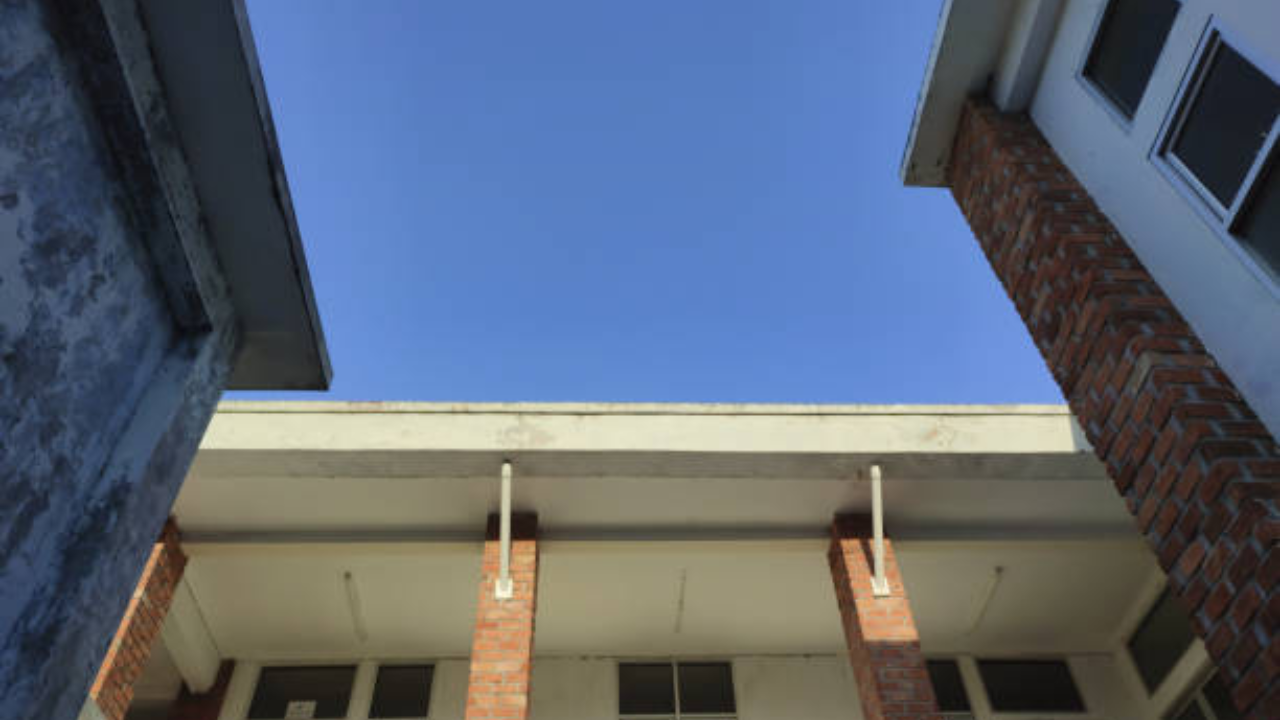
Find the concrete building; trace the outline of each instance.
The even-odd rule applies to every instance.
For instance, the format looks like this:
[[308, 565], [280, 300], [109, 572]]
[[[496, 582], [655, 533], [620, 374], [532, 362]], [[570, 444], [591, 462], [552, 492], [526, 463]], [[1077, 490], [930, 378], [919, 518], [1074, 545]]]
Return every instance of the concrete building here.
[[0, 4], [0, 719], [64, 720], [75, 717], [153, 541], [159, 532], [223, 388], [324, 388], [330, 378], [325, 346], [241, 0], [172, 3], [159, 0], [19, 0]]
[[[1227, 720], [1208, 653], [1170, 597], [1165, 575], [1066, 407], [1010, 407], [223, 403], [210, 427], [119, 638], [130, 647], [105, 665], [85, 716], [147, 720], [279, 718], [533, 718], [537, 720], [700, 717], [752, 719], [940, 718], [1000, 719], [1158, 720], [1189, 699]], [[503, 462], [511, 463], [509, 588], [502, 592]], [[886, 539], [880, 554], [874, 539], [878, 486]]]
[[1280, 398], [1280, 5], [1262, 0], [948, 0], [943, 9], [900, 173], [908, 185], [949, 187], [1098, 454], [1152, 547], [1241, 712], [1256, 719], [1280, 717], [1280, 555], [1277, 550]]

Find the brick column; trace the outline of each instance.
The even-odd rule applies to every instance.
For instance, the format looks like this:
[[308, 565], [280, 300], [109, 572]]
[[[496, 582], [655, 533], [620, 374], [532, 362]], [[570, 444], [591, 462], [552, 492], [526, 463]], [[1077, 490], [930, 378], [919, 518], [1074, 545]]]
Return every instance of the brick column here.
[[988, 102], [970, 101], [962, 114], [949, 170], [952, 192], [1094, 448], [1151, 546], [1233, 693], [1237, 706], [1255, 720], [1280, 718], [1280, 552], [1276, 548], [1280, 532], [1280, 448], [1131, 249], [1025, 115], [1001, 115]]
[[834, 520], [828, 557], [852, 667], [865, 720], [941, 720], [919, 645], [919, 638], [890, 540], [885, 539], [885, 565], [889, 594], [878, 598], [872, 592], [872, 543], [869, 517], [840, 515]]
[[538, 569], [537, 518], [534, 513], [517, 513], [512, 516], [512, 542], [510, 570], [514, 588], [513, 598], [497, 599], [494, 592], [499, 573], [500, 544], [498, 540], [498, 516], [490, 516], [484, 550], [478, 608], [471, 653], [469, 684], [465, 716], [467, 720], [524, 720], [528, 715]]
[[182, 576], [187, 560], [179, 544], [179, 534], [176, 525], [170, 519], [153, 547], [90, 691], [90, 697], [97, 705], [107, 720], [122, 720], [133, 698], [133, 687], [145, 667], [171, 604], [174, 591]]

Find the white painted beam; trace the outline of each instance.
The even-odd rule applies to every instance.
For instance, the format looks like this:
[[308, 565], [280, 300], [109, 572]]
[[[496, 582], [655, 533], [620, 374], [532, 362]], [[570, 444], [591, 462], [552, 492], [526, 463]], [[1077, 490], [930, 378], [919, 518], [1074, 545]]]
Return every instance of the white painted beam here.
[[221, 660], [220, 654], [189, 584], [183, 579], [175, 590], [173, 601], [163, 626], [161, 637], [188, 689], [195, 694], [209, 690], [216, 680]]

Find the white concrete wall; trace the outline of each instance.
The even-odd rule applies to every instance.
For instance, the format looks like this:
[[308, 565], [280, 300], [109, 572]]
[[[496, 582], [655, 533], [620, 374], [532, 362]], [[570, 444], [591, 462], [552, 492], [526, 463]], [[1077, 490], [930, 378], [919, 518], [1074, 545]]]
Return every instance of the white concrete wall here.
[[1086, 87], [1077, 76], [1094, 24], [1105, 0], [1069, 0], [1065, 4], [1031, 109], [1034, 120], [1071, 170], [1077, 175], [1274, 434], [1280, 435], [1280, 286], [1250, 270], [1231, 245], [1195, 211], [1192, 200], [1182, 194], [1149, 157], [1163, 122], [1173, 109], [1182, 76], [1189, 66], [1212, 12], [1252, 55], [1251, 60], [1280, 67], [1280, 4], [1272, 0], [1243, 0], [1227, 3], [1208, 0], [1185, 0], [1131, 127], [1125, 128]]

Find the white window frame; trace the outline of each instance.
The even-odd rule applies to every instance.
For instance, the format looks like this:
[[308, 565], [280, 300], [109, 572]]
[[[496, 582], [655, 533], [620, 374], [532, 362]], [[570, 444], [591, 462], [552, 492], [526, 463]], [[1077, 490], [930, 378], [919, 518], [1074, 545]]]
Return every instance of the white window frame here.
[[1206, 720], [1219, 720], [1217, 715], [1204, 693], [1204, 689], [1217, 673], [1215, 668], [1215, 672], [1211, 672], [1206, 676], [1201, 678], [1189, 695], [1184, 698], [1184, 702], [1177, 703], [1163, 716], [1161, 720], [1172, 720], [1176, 718], [1192, 704], [1196, 704]]
[[407, 718], [385, 718], [377, 720], [429, 720], [433, 715], [438, 695], [436, 691], [436, 671], [439, 665], [437, 660], [421, 658], [395, 658], [379, 660], [316, 660], [259, 662], [244, 660], [237, 661], [218, 720], [247, 720], [251, 704], [259, 682], [262, 670], [274, 667], [317, 667], [356, 666], [347, 713], [342, 720], [369, 720], [378, 669], [382, 666], [427, 665], [432, 667], [432, 684], [427, 715]]
[[[1110, 118], [1117, 123], [1124, 134], [1130, 134], [1147, 95], [1145, 89], [1132, 118], [1126, 117], [1123, 112], [1116, 104], [1085, 72], [1107, 14], [1115, 0], [1103, 0], [1096, 13], [1082, 53], [1077, 61], [1074, 74], [1076, 79], [1093, 99], [1098, 102]], [[1184, 14], [1185, 0], [1175, 0], [1179, 9], [1169, 30], [1148, 80], [1148, 89], [1165, 54], [1169, 39], [1175, 34], [1176, 27]]]
[[[618, 700], [621, 696], [621, 666], [641, 664], [645, 665], [670, 664], [672, 672], [673, 714], [623, 714], [619, 705], [617, 717], [621, 720], [682, 720], [686, 719], [717, 720], [735, 720], [739, 717], [738, 710], [741, 706], [735, 674], [732, 661], [724, 658], [640, 658], [617, 660], [615, 664], [615, 675], [618, 679]], [[731, 687], [734, 695], [735, 713], [683, 713], [680, 707], [680, 677], [679, 668], [680, 664], [723, 664], [729, 666]]]
[[1268, 134], [1230, 205], [1223, 205], [1171, 151], [1184, 126], [1194, 99], [1202, 86], [1214, 57], [1224, 43], [1276, 84], [1280, 86], [1280, 66], [1224, 25], [1217, 16], [1210, 16], [1149, 154], [1150, 160], [1160, 173], [1188, 203], [1227, 248], [1276, 298], [1280, 300], [1280, 268], [1272, 270], [1261, 264], [1233, 233], [1240, 221], [1244, 209], [1256, 193], [1260, 175], [1269, 163], [1280, 162], [1280, 114], [1275, 118]]

